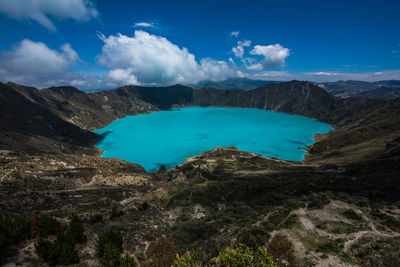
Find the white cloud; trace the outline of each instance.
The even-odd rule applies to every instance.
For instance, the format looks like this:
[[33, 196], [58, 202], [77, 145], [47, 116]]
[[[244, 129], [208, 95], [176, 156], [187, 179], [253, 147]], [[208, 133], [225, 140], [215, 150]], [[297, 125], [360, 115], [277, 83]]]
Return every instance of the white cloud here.
[[235, 47], [234, 48], [233, 46], [232, 51], [236, 57], [241, 58], [242, 58], [244, 54], [244, 50], [243, 47], [239, 46]]
[[248, 67], [250, 69], [255, 69], [259, 70], [263, 68], [277, 67], [281, 67], [285, 65], [285, 60], [289, 55], [290, 53], [288, 48], [285, 48], [279, 44], [274, 44], [276, 45], [270, 45], [266, 46], [258, 45], [254, 46], [253, 50], [250, 51], [250, 54], [255, 55], [260, 55], [264, 57], [260, 62], [255, 64]]
[[[68, 44], [64, 44], [58, 49], [49, 48], [46, 44], [25, 39], [9, 50], [0, 52], [0, 81], [6, 82], [11, 81], [16, 83], [34, 86], [41, 88], [52, 86], [69, 85], [76, 86], [80, 88], [109, 88], [128, 84], [143, 85], [165, 85], [177, 83], [193, 84], [201, 80], [223, 80], [233, 77], [245, 77], [254, 79], [273, 80], [281, 81], [294, 79], [307, 80], [318, 82], [344, 80], [354, 80], [375, 81], [393, 79], [400, 79], [400, 70], [385, 70], [374, 72], [357, 73], [343, 72], [334, 72], [319, 70], [312, 72], [294, 73], [282, 70], [265, 71], [266, 66], [282, 66], [290, 51], [280, 45], [264, 46], [255, 46], [251, 54], [262, 55], [264, 59], [258, 60], [253, 57], [241, 57], [243, 65], [237, 65], [231, 57], [228, 61], [220, 61], [209, 58], [205, 58], [198, 60], [186, 48], [177, 46], [164, 37], [151, 34], [144, 31], [137, 30], [132, 38], [121, 34], [108, 36], [98, 34], [103, 42], [102, 53], [97, 57], [97, 61], [106, 68], [95, 68], [96, 72], [92, 72], [86, 68], [84, 74], [73, 71], [77, 65], [81, 61], [77, 52]], [[250, 40], [236, 43], [242, 47], [250, 47]], [[270, 51], [264, 47], [271, 47], [280, 48]], [[95, 73], [100, 76], [93, 75], [89, 73]], [[265, 63], [266, 59], [272, 61]]]
[[238, 41], [237, 46], [232, 48], [234, 55], [242, 61], [244, 66], [249, 70], [256, 71], [260, 71], [266, 68], [275, 67], [281, 67], [285, 65], [285, 60], [289, 55], [289, 49], [285, 48], [279, 44], [265, 46], [259, 45], [254, 46], [250, 53], [252, 55], [259, 56], [263, 56], [263, 59], [259, 60], [255, 58], [249, 57], [244, 58], [245, 52], [245, 47], [250, 47], [252, 41], [248, 40]]
[[97, 10], [93, 5], [91, 1], [87, 0], [0, 0], [0, 13], [4, 13], [11, 17], [19, 20], [24, 19], [34, 20], [45, 27], [50, 31], [54, 31], [56, 28], [49, 16], [59, 19], [72, 19], [78, 21], [86, 21], [92, 18], [100, 16]]
[[236, 72], [224, 61], [217, 61], [211, 58], [203, 58], [205, 59], [201, 59], [200, 64], [198, 68], [197, 75], [196, 74], [194, 78], [190, 78], [198, 81], [203, 80], [214, 80], [214, 81], [227, 79], [227, 78], [236, 76]]
[[[100, 38], [104, 43], [101, 54], [96, 58], [101, 65], [111, 68], [119, 69], [117, 75], [119, 79], [122, 83], [122, 77], [127, 78], [127, 82], [133, 78], [140, 84], [160, 84], [183, 83], [193, 83], [199, 80], [206, 79], [220, 80], [234, 73], [225, 61], [216, 61], [210, 58], [200, 59], [200, 64], [196, 61], [195, 56], [188, 51], [185, 47], [181, 48], [174, 44], [164, 37], [151, 34], [141, 30], [136, 30], [133, 37], [120, 34], [107, 37], [99, 33]], [[125, 72], [120, 71], [125, 69]]]
[[244, 52], [244, 47], [249, 47], [251, 45], [251, 41], [250, 40], [246, 40], [244, 41], [239, 41], [237, 42], [237, 46], [232, 48], [232, 51], [236, 57], [241, 58], [243, 58]]
[[230, 36], [238, 38], [237, 37], [239, 36], [240, 32], [238, 31], [235, 31], [231, 32]]
[[133, 25], [136, 27], [154, 27], [154, 23], [140, 22], [136, 23]]
[[108, 72], [107, 77], [112, 83], [119, 84], [135, 85], [138, 84], [137, 78], [135, 76], [132, 69], [128, 68], [129, 69], [114, 69]]
[[58, 73], [64, 70], [69, 64], [73, 63], [79, 59], [77, 53], [73, 50], [69, 44], [65, 44], [61, 47], [61, 51], [53, 50], [47, 47], [44, 43], [31, 41], [31, 40], [26, 39], [22, 41], [10, 51], [6, 51], [1, 54], [0, 61], [0, 68], [5, 69], [13, 75], [35, 74], [37, 75]]
[[62, 45], [59, 51], [51, 49], [41, 42], [34, 42], [28, 39], [24, 39], [9, 51], [2, 51], [0, 54], [0, 80], [5, 82], [10, 81], [17, 83], [38, 86], [80, 83], [88, 79], [80, 75], [73, 74], [70, 70], [80, 59], [75, 50], [73, 50], [69, 44]]
[[264, 67], [261, 63], [254, 63], [256, 64], [247, 65], [246, 68], [250, 70], [255, 70], [259, 71], [265, 68]]

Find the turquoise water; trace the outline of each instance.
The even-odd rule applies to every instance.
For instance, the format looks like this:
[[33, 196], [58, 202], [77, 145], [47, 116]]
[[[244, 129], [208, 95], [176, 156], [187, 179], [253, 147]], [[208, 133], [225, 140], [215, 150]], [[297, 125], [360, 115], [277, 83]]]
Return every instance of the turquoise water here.
[[240, 150], [257, 153], [267, 157], [273, 157], [286, 160], [301, 161], [307, 152], [297, 147], [304, 147], [313, 143], [312, 136], [317, 133], [325, 133], [333, 129], [330, 125], [305, 117], [276, 112], [255, 109], [203, 107], [189, 107], [134, 116], [130, 116], [117, 120], [104, 128], [93, 131], [106, 137], [95, 146], [104, 150], [103, 157], [110, 158], [119, 158], [141, 165], [148, 171], [155, 171], [163, 164], [168, 168], [173, 167], [183, 162], [186, 158], [194, 156], [218, 146], [226, 147], [235, 146]]

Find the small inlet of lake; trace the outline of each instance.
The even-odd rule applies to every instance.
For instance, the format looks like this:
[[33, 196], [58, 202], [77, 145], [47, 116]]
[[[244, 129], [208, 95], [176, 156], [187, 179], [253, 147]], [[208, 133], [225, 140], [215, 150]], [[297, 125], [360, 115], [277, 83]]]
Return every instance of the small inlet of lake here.
[[298, 148], [313, 144], [312, 135], [326, 133], [334, 128], [328, 124], [322, 123], [316, 120], [297, 115], [292, 115], [278, 112], [255, 109], [208, 107], [188, 107], [126, 117], [115, 121], [104, 128], [93, 131], [105, 137], [95, 146], [105, 151], [101, 157], [110, 158], [120, 158], [141, 165], [148, 171], [154, 171], [159, 169], [161, 165], [171, 168], [182, 163], [188, 158], [212, 149], [218, 146], [227, 147], [234, 146], [241, 150], [256, 153], [264, 156], [295, 161], [302, 161], [307, 152]]

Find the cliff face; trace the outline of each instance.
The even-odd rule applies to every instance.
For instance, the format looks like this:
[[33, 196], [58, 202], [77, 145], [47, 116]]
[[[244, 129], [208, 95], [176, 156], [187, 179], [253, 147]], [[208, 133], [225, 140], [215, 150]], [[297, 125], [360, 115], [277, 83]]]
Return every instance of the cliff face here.
[[213, 89], [205, 89], [194, 91], [194, 100], [193, 104], [197, 105], [206, 106], [215, 105], [220, 106], [245, 107], [272, 110], [293, 114], [298, 114], [318, 119], [327, 122], [334, 122], [335, 118], [333, 114], [337, 108], [337, 102], [342, 102], [322, 89], [307, 82], [299, 82], [295, 81], [286, 83], [270, 84], [251, 90], [245, 91], [240, 90], [230, 91], [225, 91]]
[[[169, 87], [147, 87], [127, 86], [116, 89], [117, 93], [123, 95], [128, 98], [138, 98], [155, 106], [160, 109], [168, 109], [174, 106], [219, 106], [232, 107], [255, 108], [282, 112], [301, 115], [313, 118], [332, 124], [339, 124], [342, 120], [351, 118], [354, 115], [361, 111], [371, 110], [380, 105], [382, 101], [366, 99], [341, 99], [334, 96], [317, 86], [309, 82], [292, 81], [265, 85], [252, 90], [223, 90], [211, 88], [195, 89], [188, 87], [178, 85]], [[110, 89], [106, 94], [113, 92]]]

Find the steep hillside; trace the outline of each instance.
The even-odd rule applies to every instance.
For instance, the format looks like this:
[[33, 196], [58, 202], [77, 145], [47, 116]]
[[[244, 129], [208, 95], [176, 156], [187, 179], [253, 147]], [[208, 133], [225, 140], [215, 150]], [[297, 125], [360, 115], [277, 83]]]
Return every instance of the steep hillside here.
[[91, 93], [86, 93], [70, 86], [54, 87], [41, 90], [34, 88], [8, 83], [7, 85], [26, 97], [30, 101], [44, 106], [63, 119], [84, 129], [91, 130], [103, 127], [116, 119], [129, 115], [133, 115], [157, 110], [157, 108], [146, 102], [132, 96], [128, 96], [122, 92], [117, 90], [107, 90]]
[[293, 114], [297, 114], [315, 118], [321, 121], [333, 123], [337, 121], [337, 116], [341, 114], [335, 114], [336, 106], [342, 102], [322, 89], [310, 83], [293, 81], [294, 82], [288, 82], [276, 84], [269, 84], [252, 90], [244, 91], [239, 90], [231, 91], [224, 91], [208, 88], [200, 90], [194, 91], [193, 104], [203, 106], [225, 106], [255, 108], [273, 110]]
[[347, 121], [347, 123], [325, 135], [320, 135], [316, 137], [316, 143], [311, 146], [310, 153], [307, 157], [307, 162], [330, 164], [340, 164], [345, 165], [351, 162], [357, 162], [369, 159], [372, 160], [384, 155], [386, 155], [399, 148], [400, 142], [400, 99], [384, 102], [375, 109], [357, 113], [353, 115], [352, 119]]
[[91, 132], [82, 129], [77, 126], [62, 119], [55, 114], [52, 109], [48, 107], [43, 99], [38, 96], [39, 92], [36, 88], [21, 87], [17, 90], [0, 82], [0, 133], [2, 138], [0, 138], [0, 144], [2, 148], [14, 150], [43, 151], [49, 152], [60, 151], [74, 151], [79, 147], [86, 147], [89, 151], [93, 145], [100, 140], [99, 136]]
[[344, 119], [349, 119], [353, 115], [361, 111], [373, 109], [382, 102], [375, 100], [362, 100], [358, 99], [344, 100], [333, 96], [321, 88], [309, 82], [295, 81], [272, 84], [268, 84], [252, 90], [223, 90], [211, 88], [206, 88], [195, 90], [191, 88], [178, 85], [170, 87], [149, 87], [127, 86], [118, 89], [115, 91], [128, 97], [135, 97], [150, 103], [161, 109], [167, 109], [176, 106], [219, 106], [234, 107], [255, 108], [278, 111], [292, 114], [296, 114], [314, 118], [327, 123], [336, 124], [340, 123]]

